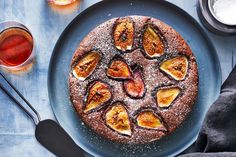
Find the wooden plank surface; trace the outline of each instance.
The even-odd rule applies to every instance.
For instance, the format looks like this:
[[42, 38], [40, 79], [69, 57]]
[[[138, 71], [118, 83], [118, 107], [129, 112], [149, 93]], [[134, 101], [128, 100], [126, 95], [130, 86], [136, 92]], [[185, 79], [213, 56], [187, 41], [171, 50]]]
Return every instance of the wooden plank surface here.
[[[31, 71], [28, 73], [17, 75], [10, 74], [6, 72], [7, 76], [10, 80], [34, 106], [41, 115], [43, 119], [55, 119], [49, 103], [47, 89], [47, 74], [50, 56], [56, 41], [63, 30], [74, 17], [89, 6], [100, 0], [81, 0], [79, 5], [74, 6], [73, 11], [61, 10], [58, 12], [47, 4], [46, 0], [0, 0], [0, 22], [7, 20], [15, 20], [23, 23], [31, 30], [36, 42], [36, 61]], [[54, 156], [40, 145], [36, 140], [34, 136], [34, 125], [26, 115], [0, 90], [0, 157], [7, 157], [11, 156], [18, 157], [42, 157], [40, 156], [49, 157]], [[218, 54], [220, 59], [222, 71], [222, 77], [224, 81], [227, 76], [236, 62], [236, 36], [230, 37], [224, 37], [213, 34], [206, 30], [216, 48]], [[169, 0], [184, 9], [198, 21], [199, 21], [196, 11], [196, 1], [194, 0], [189, 1], [183, 0]]]

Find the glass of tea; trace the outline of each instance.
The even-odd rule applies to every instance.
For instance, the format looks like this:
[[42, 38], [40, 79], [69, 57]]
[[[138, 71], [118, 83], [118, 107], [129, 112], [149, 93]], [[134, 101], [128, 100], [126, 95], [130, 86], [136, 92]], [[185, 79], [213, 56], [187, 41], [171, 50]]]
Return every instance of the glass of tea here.
[[33, 61], [34, 55], [34, 42], [33, 37], [28, 28], [22, 24], [18, 22], [14, 21], [8, 21], [0, 23], [0, 66], [9, 70], [19, 70], [23, 69]]

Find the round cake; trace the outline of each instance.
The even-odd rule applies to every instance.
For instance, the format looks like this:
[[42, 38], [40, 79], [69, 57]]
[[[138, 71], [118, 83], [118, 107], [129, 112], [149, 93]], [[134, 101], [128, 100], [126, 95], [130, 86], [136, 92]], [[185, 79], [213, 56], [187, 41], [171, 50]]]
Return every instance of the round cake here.
[[137, 15], [110, 19], [93, 29], [80, 43], [74, 54], [71, 63], [71, 70], [69, 74], [69, 88], [71, 101], [82, 121], [96, 132], [105, 137], [114, 141], [125, 143], [146, 143], [154, 141], [173, 132], [186, 118], [192, 109], [198, 93], [198, 73], [196, 59], [187, 43], [184, 40], [173, 28], [157, 19], [149, 17]]

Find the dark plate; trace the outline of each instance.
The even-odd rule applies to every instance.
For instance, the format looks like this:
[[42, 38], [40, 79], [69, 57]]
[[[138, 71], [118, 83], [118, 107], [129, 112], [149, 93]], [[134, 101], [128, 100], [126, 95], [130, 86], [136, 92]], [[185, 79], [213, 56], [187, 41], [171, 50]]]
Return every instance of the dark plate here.
[[[56, 117], [59, 122], [73, 138], [79, 146], [94, 156], [161, 156], [174, 155], [181, 152], [191, 144], [193, 143], [196, 138], [205, 114], [212, 103], [215, 100], [219, 93], [221, 82], [221, 73], [219, 61], [216, 52], [209, 39], [197, 22], [188, 14], [176, 6], [165, 1], [151, 1], [144, 0], [140, 1], [128, 0], [114, 0], [110, 1], [102, 1], [90, 7], [77, 16], [67, 27], [58, 40], [53, 52], [50, 63], [48, 77], [48, 87], [50, 102]], [[82, 39], [94, 28], [100, 24], [111, 18], [121, 16], [126, 16], [128, 15], [144, 15], [158, 18], [176, 29], [187, 42], [196, 56], [199, 70], [199, 95], [194, 107], [193, 111], [183, 124], [175, 131], [170, 135], [150, 144], [138, 145], [129, 145], [116, 143], [101, 137], [84, 125], [78, 117], [69, 99], [68, 82], [68, 75], [70, 68], [70, 62], [74, 52]]]

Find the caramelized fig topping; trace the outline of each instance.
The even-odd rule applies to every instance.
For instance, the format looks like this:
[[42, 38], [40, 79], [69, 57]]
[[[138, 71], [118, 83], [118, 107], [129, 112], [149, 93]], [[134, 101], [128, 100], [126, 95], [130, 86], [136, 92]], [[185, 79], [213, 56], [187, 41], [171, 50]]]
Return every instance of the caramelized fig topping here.
[[137, 66], [135, 70], [133, 72], [133, 77], [131, 79], [127, 80], [124, 81], [124, 88], [128, 96], [130, 96], [132, 98], [140, 98], [144, 97], [146, 90], [144, 82], [142, 77], [141, 70], [139, 66]]
[[87, 92], [88, 92], [85, 100], [85, 104], [84, 113], [88, 113], [88, 112], [101, 107], [110, 100], [112, 95], [111, 92], [109, 85], [103, 82], [99, 81], [96, 81], [92, 82], [92, 83], [90, 87], [89, 87]]
[[164, 108], [169, 107], [174, 100], [176, 99], [180, 92], [181, 91], [180, 88], [176, 87], [170, 87], [172, 88], [161, 89], [157, 91], [156, 96], [156, 100], [159, 107]]
[[166, 129], [165, 127], [162, 123], [160, 119], [157, 115], [152, 112], [154, 111], [144, 111], [140, 113], [139, 114], [136, 119], [137, 123], [138, 126], [149, 129], [154, 129], [166, 131]]
[[119, 50], [123, 51], [130, 50], [132, 49], [134, 37], [134, 27], [133, 22], [131, 18], [118, 18], [115, 23], [113, 35], [115, 47]]
[[143, 43], [143, 48], [146, 54], [149, 58], [153, 58], [158, 57], [164, 54], [165, 48], [164, 42], [163, 41], [159, 34], [157, 34], [155, 30], [149, 25], [148, 24], [143, 34], [142, 45]]
[[130, 79], [132, 75], [130, 68], [126, 62], [120, 57], [115, 56], [112, 60], [107, 70], [107, 76], [111, 78], [119, 80]]
[[160, 69], [169, 75], [176, 80], [183, 80], [185, 78], [188, 68], [188, 61], [186, 57], [182, 56], [178, 56], [176, 57], [165, 61], [160, 65]]
[[72, 74], [73, 72], [73, 74], [77, 79], [82, 81], [86, 79], [86, 78], [92, 74], [101, 58], [100, 54], [98, 54], [100, 53], [96, 51], [92, 51], [90, 52], [81, 58], [78, 62], [73, 69]]
[[110, 109], [106, 112], [105, 116], [106, 124], [112, 129], [116, 131], [121, 134], [131, 136], [131, 127], [128, 113], [122, 102], [115, 102]]

